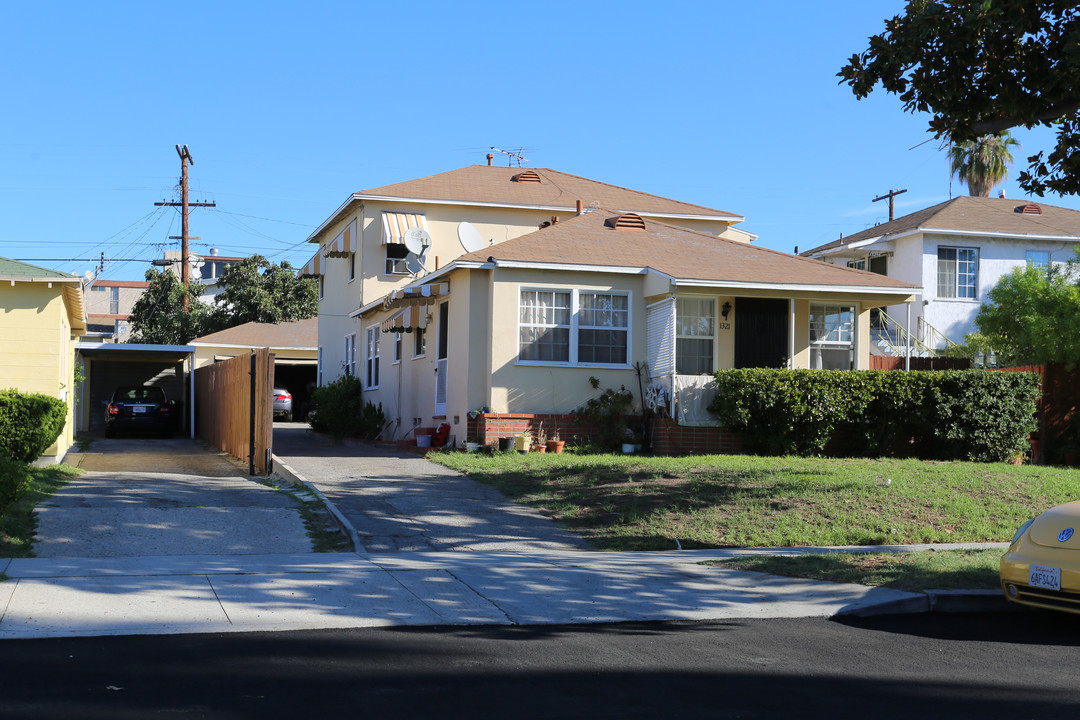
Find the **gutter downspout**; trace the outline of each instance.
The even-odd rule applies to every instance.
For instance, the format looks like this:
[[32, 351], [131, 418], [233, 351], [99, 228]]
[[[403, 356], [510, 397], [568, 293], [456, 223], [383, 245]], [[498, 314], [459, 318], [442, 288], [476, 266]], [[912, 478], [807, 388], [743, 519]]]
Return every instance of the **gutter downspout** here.
[[789, 309], [790, 313], [789, 326], [789, 369], [795, 370], [795, 362], [794, 358], [795, 350], [795, 305], [794, 298], [789, 298]]

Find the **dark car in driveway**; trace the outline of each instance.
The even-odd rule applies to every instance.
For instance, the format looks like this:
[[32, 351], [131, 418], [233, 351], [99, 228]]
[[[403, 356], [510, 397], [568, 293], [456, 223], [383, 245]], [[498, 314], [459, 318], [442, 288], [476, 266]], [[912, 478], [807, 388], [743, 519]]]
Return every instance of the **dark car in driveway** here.
[[149, 386], [121, 386], [115, 390], [106, 407], [105, 420], [105, 435], [110, 438], [121, 432], [132, 432], [152, 434], [171, 435], [175, 428], [178, 419], [176, 402], [168, 399], [162, 388]]

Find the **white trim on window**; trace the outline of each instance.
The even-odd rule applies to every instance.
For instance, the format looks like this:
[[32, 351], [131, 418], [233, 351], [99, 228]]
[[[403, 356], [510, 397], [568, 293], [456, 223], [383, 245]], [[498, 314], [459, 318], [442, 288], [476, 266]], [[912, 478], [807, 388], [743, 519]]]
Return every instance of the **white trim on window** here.
[[[631, 291], [604, 289], [520, 286], [518, 293], [518, 351], [516, 363], [520, 365], [593, 367], [604, 368], [629, 368], [632, 349], [633, 296]], [[591, 353], [594, 358], [608, 353], [623, 356], [621, 360], [610, 362], [581, 359]], [[535, 356], [523, 359], [524, 354]]]
[[378, 326], [373, 326], [366, 329], [365, 348], [365, 368], [364, 385], [365, 389], [377, 389], [379, 386], [379, 336], [382, 329]]
[[352, 377], [356, 377], [356, 364], [355, 360], [356, 340], [356, 334], [352, 333], [344, 336], [344, 364], [346, 373]]
[[979, 296], [978, 276], [979, 272], [979, 249], [971, 247], [938, 246], [937, 251], [936, 273], [937, 298], [977, 301]]

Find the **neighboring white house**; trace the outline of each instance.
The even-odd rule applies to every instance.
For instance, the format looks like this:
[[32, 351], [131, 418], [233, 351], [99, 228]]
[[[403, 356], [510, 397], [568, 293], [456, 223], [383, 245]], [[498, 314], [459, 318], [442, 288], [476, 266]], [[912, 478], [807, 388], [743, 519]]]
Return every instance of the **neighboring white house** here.
[[[910, 328], [915, 339], [930, 348], [941, 349], [950, 341], [962, 342], [965, 335], [975, 331], [974, 320], [988, 291], [1007, 273], [1028, 263], [1045, 264], [1071, 259], [1080, 240], [1080, 211], [1020, 200], [962, 196], [804, 252], [802, 256], [854, 268], [867, 270], [922, 287], [921, 297], [909, 308], [891, 306], [886, 312], [901, 326]], [[893, 344], [903, 344], [903, 338], [889, 332]]]

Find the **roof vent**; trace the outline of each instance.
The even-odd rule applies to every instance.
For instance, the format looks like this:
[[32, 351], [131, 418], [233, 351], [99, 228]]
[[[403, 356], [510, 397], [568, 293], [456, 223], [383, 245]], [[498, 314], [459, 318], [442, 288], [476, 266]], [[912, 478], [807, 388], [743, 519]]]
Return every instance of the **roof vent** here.
[[1014, 211], [1021, 214], [1030, 214], [1041, 215], [1042, 211], [1040, 206], [1034, 203], [1028, 203], [1028, 204], [1014, 208]]
[[522, 183], [542, 183], [540, 175], [533, 170], [527, 170], [512, 177], [512, 181]]
[[641, 216], [633, 213], [625, 213], [605, 220], [605, 225], [612, 228], [619, 229], [646, 230], [645, 223]]

